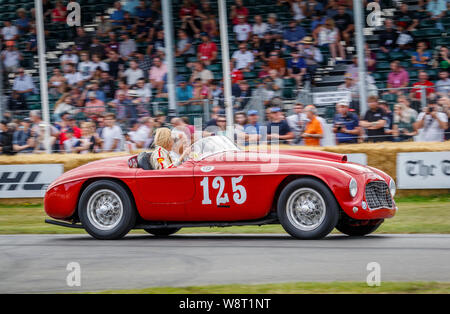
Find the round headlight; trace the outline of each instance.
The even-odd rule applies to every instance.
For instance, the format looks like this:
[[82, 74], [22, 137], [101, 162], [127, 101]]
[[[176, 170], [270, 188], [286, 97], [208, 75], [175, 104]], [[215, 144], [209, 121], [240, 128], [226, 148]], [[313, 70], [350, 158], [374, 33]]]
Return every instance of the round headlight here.
[[349, 190], [351, 197], [355, 197], [357, 193], [358, 189], [356, 180], [353, 178], [352, 178], [349, 184]]
[[392, 197], [394, 198], [394, 197], [396, 193], [396, 185], [394, 180], [392, 179], [390, 179], [389, 186], [390, 192]]

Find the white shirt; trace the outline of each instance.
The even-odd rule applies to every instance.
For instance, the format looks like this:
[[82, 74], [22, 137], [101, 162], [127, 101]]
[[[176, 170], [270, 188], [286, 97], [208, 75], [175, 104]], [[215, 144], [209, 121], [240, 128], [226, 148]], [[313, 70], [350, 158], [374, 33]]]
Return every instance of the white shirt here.
[[93, 72], [93, 63], [90, 61], [83, 61], [78, 64], [78, 70], [81, 74], [83, 78], [83, 80], [89, 79], [91, 76]]
[[305, 113], [301, 113], [299, 114], [293, 114], [287, 117], [286, 120], [289, 126], [294, 132], [298, 133], [302, 131], [299, 126], [298, 124], [299, 122], [303, 122], [303, 130], [308, 120]]
[[67, 73], [63, 76], [66, 78], [68, 84], [70, 85], [74, 85], [81, 81], [83, 81], [83, 77], [80, 72], [75, 72], [73, 73]]
[[97, 63], [92, 61], [91, 60], [92, 65], [92, 69], [93, 73], [97, 68], [98, 67], [100, 67], [102, 71], [109, 71], [109, 65], [105, 62], [101, 61]]
[[24, 91], [30, 89], [34, 89], [34, 84], [32, 79], [30, 75], [25, 74], [22, 77], [18, 76], [14, 79], [13, 90], [16, 91]]
[[252, 27], [248, 24], [239, 24], [234, 26], [233, 30], [237, 37], [237, 40], [240, 41], [244, 41], [248, 40], [249, 35], [252, 31]]
[[[425, 114], [425, 112], [421, 112], [418, 116], [417, 120], [421, 120], [424, 119], [424, 126], [420, 130], [419, 137], [420, 141], [431, 142], [442, 142], [444, 139], [444, 134], [445, 130], [440, 128], [437, 120], [432, 118], [430, 114]], [[442, 112], [437, 112], [437, 118], [441, 121], [448, 122], [448, 118], [446, 114]]]
[[72, 153], [72, 149], [79, 141], [79, 139], [75, 137], [70, 138], [72, 139], [67, 139], [63, 142], [64, 148], [66, 153]]
[[12, 25], [8, 27], [3, 27], [2, 30], [2, 34], [5, 40], [5, 41], [14, 39], [14, 37], [18, 34], [18, 30], [16, 26]]
[[60, 62], [63, 62], [70, 61], [70, 63], [77, 64], [79, 59], [77, 55], [75, 54], [63, 54], [60, 58]]
[[102, 150], [105, 151], [110, 151], [113, 146], [114, 140], [119, 140], [118, 144], [114, 150], [115, 152], [120, 151], [122, 150], [123, 142], [123, 137], [121, 128], [117, 125], [115, 125], [111, 127], [104, 127], [102, 131], [103, 146]]
[[123, 74], [127, 79], [127, 83], [128, 85], [132, 85], [136, 84], [137, 80], [144, 77], [144, 73], [143, 70], [138, 68], [135, 70], [128, 68]]
[[237, 69], [241, 69], [247, 67], [249, 63], [253, 63], [254, 59], [254, 58], [253, 54], [249, 51], [247, 51], [244, 53], [243, 54], [240, 50], [233, 52], [232, 59], [236, 59], [236, 67]]
[[258, 24], [254, 24], [252, 28], [252, 33], [258, 35], [258, 37], [263, 38], [265, 33], [267, 32], [268, 26], [266, 23], [265, 23]]
[[15, 67], [19, 66], [20, 53], [16, 50], [11, 51], [5, 50], [0, 54], [5, 57], [4, 58], [3, 63], [5, 67]]
[[150, 130], [146, 125], [141, 125], [138, 129], [133, 135], [132, 139], [136, 142], [142, 142], [145, 144], [149, 138]]

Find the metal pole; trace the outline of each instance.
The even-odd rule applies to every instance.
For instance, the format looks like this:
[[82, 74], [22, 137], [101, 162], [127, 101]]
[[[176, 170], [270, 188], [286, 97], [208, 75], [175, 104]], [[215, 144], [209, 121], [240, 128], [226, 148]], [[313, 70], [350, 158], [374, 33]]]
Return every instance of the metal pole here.
[[229, 54], [227, 21], [226, 4], [226, 0], [218, 0], [218, 1], [220, 32], [221, 45], [222, 59], [223, 79], [224, 85], [224, 98], [226, 115], [227, 125], [227, 136], [231, 139], [233, 139], [232, 131], [234, 127], [233, 116], [232, 100], [231, 85], [230, 62]]
[[161, 0], [162, 6], [163, 19], [164, 33], [164, 37], [166, 58], [167, 72], [167, 87], [169, 103], [169, 111], [168, 116], [172, 117], [176, 116], [177, 110], [176, 102], [175, 85], [174, 55], [173, 42], [172, 10], [172, 0]]
[[[4, 116], [3, 115], [6, 110], [6, 105], [4, 105], [3, 98], [3, 78], [4, 74], [3, 65], [3, 60], [0, 60], [0, 116]], [[3, 51], [2, 40], [0, 40], [0, 51]]]
[[356, 45], [358, 61], [358, 70], [360, 102], [360, 113], [363, 114], [367, 111], [367, 103], [366, 78], [366, 71], [365, 58], [364, 45], [365, 43], [363, 31], [364, 26], [363, 22], [364, 12], [362, 8], [362, 0], [353, 0], [354, 12], [355, 25]]
[[44, 142], [45, 148], [47, 153], [51, 153], [50, 140], [50, 119], [48, 99], [47, 71], [45, 57], [46, 50], [45, 47], [44, 28], [43, 13], [42, 4], [42, 0], [35, 0], [36, 20], [37, 39], [37, 43], [39, 63], [40, 87], [41, 100], [42, 108], [42, 117], [45, 124], [45, 131]]

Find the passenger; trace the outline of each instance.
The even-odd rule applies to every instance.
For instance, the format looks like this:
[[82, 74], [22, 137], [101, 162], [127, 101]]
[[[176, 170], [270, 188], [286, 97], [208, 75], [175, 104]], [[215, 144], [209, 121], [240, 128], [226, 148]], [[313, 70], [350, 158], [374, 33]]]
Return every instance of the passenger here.
[[156, 132], [154, 143], [155, 143], [155, 149], [152, 153], [149, 161], [152, 169], [156, 170], [163, 169], [174, 168], [178, 166], [182, 163], [184, 159], [189, 153], [191, 149], [185, 149], [177, 161], [173, 160], [170, 153], [172, 150], [174, 144], [174, 140], [171, 133], [171, 130], [167, 128], [159, 128]]

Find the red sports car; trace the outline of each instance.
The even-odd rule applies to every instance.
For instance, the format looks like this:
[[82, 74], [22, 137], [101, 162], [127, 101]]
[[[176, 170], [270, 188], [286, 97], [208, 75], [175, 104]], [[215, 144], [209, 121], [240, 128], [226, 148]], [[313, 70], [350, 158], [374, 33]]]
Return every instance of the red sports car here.
[[288, 233], [299, 239], [318, 239], [327, 235], [335, 228], [348, 235], [362, 236], [375, 231], [386, 218], [393, 217], [397, 210], [393, 197], [396, 190], [395, 181], [385, 173], [377, 169], [348, 162], [345, 155], [317, 151], [287, 150], [276, 153], [242, 151], [225, 136], [211, 136], [193, 143], [191, 157], [176, 168], [153, 170], [149, 168], [148, 153], [131, 156], [118, 157], [96, 161], [66, 172], [48, 187], [44, 200], [46, 213], [55, 220], [46, 219], [46, 222], [69, 227], [83, 228], [94, 237], [100, 239], [120, 239], [132, 229], [141, 229], [158, 236], [166, 236], [174, 233], [184, 227], [281, 224]]

